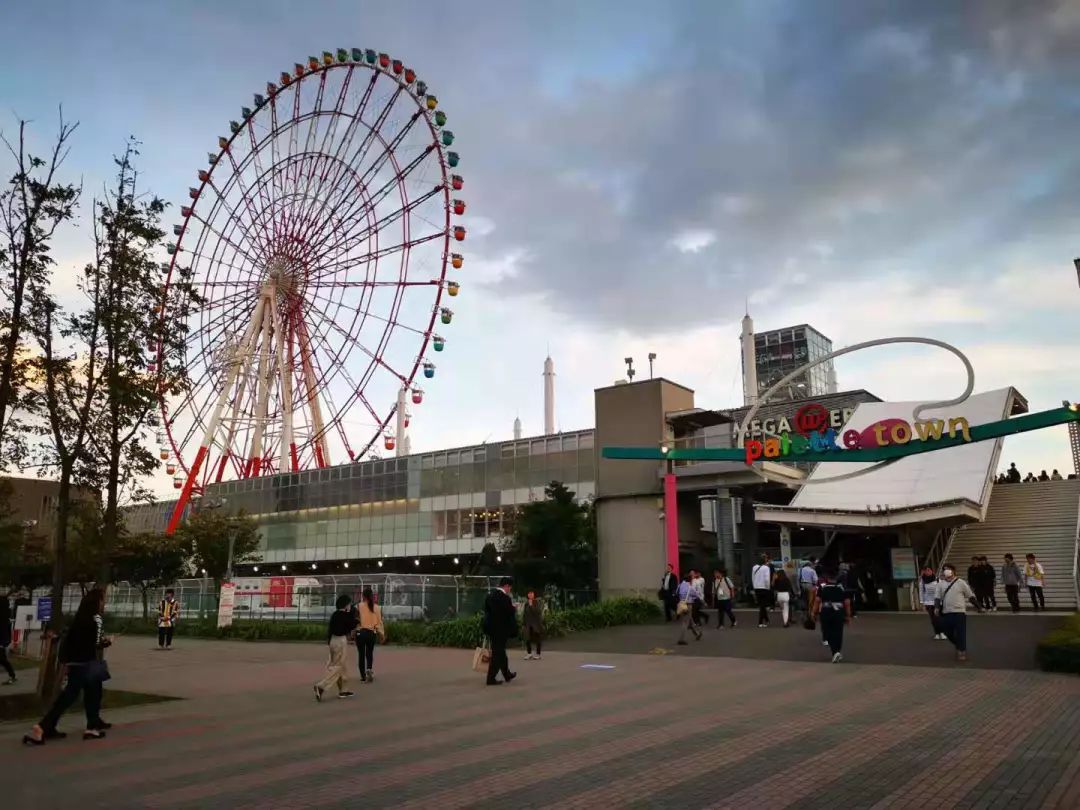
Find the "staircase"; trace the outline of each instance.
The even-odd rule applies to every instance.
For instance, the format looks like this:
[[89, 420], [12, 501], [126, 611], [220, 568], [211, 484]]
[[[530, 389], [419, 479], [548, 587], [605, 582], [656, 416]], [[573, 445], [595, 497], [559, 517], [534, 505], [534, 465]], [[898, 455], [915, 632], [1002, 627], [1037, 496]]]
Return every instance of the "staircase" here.
[[[953, 563], [964, 577], [972, 556], [985, 555], [998, 573], [997, 588], [998, 610], [1008, 607], [1000, 577], [1000, 570], [1005, 553], [1012, 553], [1018, 565], [1023, 569], [1026, 553], [1034, 553], [1046, 571], [1046, 584], [1044, 591], [1047, 610], [1077, 610], [1076, 571], [1077, 536], [1080, 517], [1080, 479], [1014, 484], [997, 484], [993, 486], [985, 521], [967, 524], [958, 531], [947, 553], [946, 561]], [[1021, 588], [1021, 605], [1027, 611], [1031, 604], [1026, 589]]]

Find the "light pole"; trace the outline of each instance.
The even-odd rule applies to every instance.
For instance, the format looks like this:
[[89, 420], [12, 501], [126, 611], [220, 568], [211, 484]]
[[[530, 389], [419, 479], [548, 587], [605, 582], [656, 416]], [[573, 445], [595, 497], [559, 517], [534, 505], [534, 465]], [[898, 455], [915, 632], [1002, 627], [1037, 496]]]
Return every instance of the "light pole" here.
[[648, 353], [649, 371], [649, 378], [652, 379], [653, 377], [653, 363], [657, 358], [657, 353], [653, 352]]

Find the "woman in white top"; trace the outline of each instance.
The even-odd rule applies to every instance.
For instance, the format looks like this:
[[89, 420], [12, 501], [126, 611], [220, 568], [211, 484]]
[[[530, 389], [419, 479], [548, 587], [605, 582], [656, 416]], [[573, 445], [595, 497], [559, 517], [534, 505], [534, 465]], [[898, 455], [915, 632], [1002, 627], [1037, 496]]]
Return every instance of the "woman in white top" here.
[[936, 613], [935, 606], [939, 591], [939, 583], [931, 566], [924, 566], [919, 582], [919, 594], [920, 602], [929, 617], [932, 627], [934, 640], [946, 640], [945, 635], [941, 631]]

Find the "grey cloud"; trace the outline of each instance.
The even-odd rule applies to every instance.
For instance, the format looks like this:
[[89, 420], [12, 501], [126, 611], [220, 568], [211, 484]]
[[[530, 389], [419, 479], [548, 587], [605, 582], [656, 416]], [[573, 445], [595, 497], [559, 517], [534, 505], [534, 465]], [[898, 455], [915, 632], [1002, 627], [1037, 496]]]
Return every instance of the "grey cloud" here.
[[[664, 13], [680, 14], [671, 42], [655, 42], [630, 79], [583, 76], [555, 98], [543, 91], [539, 73], [508, 88], [502, 104], [479, 92], [458, 111], [471, 193], [496, 228], [472, 248], [493, 255], [524, 247], [530, 259], [500, 292], [543, 293], [549, 305], [578, 319], [654, 331], [731, 318], [741, 310], [745, 290], [778, 286], [804, 293], [890, 270], [983, 280], [1012, 252], [1033, 249], [1033, 235], [1059, 241], [1074, 231], [1080, 163], [1074, 155], [1080, 110], [1070, 96], [1080, 76], [1074, 48], [1080, 24], [1064, 4], [839, 4], [805, 6], [759, 5], [767, 11], [673, 4]], [[714, 231], [717, 241], [695, 253], [679, 253], [669, 241], [682, 230]], [[701, 284], [731, 293], [700, 295]]]

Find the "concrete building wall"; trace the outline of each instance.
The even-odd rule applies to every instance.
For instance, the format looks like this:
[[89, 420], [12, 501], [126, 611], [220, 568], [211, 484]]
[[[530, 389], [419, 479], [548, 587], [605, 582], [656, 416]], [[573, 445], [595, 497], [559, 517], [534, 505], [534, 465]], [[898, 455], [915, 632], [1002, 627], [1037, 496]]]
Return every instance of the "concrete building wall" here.
[[658, 492], [662, 490], [658, 463], [653, 461], [608, 460], [600, 456], [601, 448], [613, 446], [656, 447], [670, 438], [667, 434], [666, 413], [694, 408], [694, 391], [661, 378], [597, 389], [595, 393], [595, 410], [597, 465], [597, 498]]
[[660, 518], [660, 501], [656, 495], [641, 495], [607, 499], [597, 502], [598, 556], [599, 585], [602, 598], [636, 595], [651, 597], [656, 594], [665, 566], [665, 551], [663, 535], [663, 524]]

